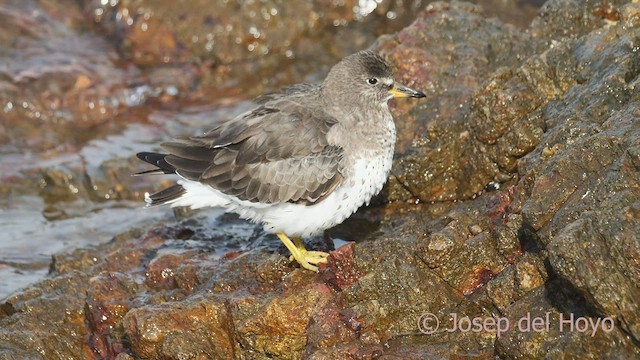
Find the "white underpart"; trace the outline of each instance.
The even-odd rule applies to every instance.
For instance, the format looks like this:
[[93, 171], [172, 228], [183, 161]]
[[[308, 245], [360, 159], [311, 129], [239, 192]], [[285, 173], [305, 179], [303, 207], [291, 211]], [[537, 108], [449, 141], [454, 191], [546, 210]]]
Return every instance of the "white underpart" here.
[[[356, 135], [362, 144], [364, 138], [369, 137], [369, 144], [375, 144], [376, 150], [368, 148], [357, 149], [358, 154], [350, 154], [355, 160], [351, 162], [352, 166], [345, 179], [334, 191], [319, 202], [311, 205], [288, 203], [268, 204], [245, 201], [225, 194], [207, 185], [194, 181], [184, 179], [177, 181], [187, 191], [184, 195], [170, 202], [172, 207], [185, 206], [195, 209], [207, 207], [222, 207], [228, 212], [237, 213], [241, 218], [263, 223], [265, 230], [272, 232], [282, 232], [292, 237], [309, 237], [320, 233], [329, 228], [341, 223], [363, 205], [368, 203], [373, 196], [379, 193], [386, 181], [392, 165], [396, 131], [391, 114], [387, 112], [387, 118], [382, 122], [386, 128], [374, 135], [367, 131]], [[385, 100], [380, 105], [387, 111], [387, 104]]]
[[230, 196], [201, 183], [184, 179], [178, 181], [186, 191], [185, 195], [171, 202], [171, 207], [182, 206], [187, 206], [193, 209], [208, 207], [223, 207], [229, 212], [235, 212], [242, 218], [263, 223], [265, 230], [272, 232], [283, 232], [288, 235], [306, 237], [317, 234], [342, 222], [364, 204], [368, 204], [370, 199], [381, 190], [386, 180], [391, 167], [393, 155], [393, 148], [367, 160], [361, 158], [357, 159], [351, 176], [333, 192], [317, 204], [307, 205], [290, 203], [264, 204], [240, 200]]

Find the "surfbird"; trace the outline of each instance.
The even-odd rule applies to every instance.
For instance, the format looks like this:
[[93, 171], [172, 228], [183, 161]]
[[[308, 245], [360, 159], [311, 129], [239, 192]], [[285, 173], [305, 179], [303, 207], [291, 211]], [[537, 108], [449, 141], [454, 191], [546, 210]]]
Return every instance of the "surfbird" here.
[[321, 84], [299, 84], [257, 98], [255, 108], [230, 120], [219, 123], [211, 130], [199, 136], [184, 137], [160, 144], [166, 153], [142, 152], [137, 154], [138, 158], [158, 167], [138, 174], [158, 173], [177, 174], [180, 178], [176, 184], [152, 195], [144, 194], [148, 206], [166, 204], [193, 208], [221, 207], [246, 219], [263, 224], [265, 229], [276, 234], [301, 266], [309, 270], [318, 271], [317, 265], [327, 261], [328, 253], [306, 250], [301, 238], [315, 235], [342, 222], [382, 189], [391, 167], [396, 137], [395, 124], [386, 102], [395, 97], [426, 97], [423, 93], [395, 83], [388, 64], [374, 52], [365, 50], [346, 57], [332, 68]]

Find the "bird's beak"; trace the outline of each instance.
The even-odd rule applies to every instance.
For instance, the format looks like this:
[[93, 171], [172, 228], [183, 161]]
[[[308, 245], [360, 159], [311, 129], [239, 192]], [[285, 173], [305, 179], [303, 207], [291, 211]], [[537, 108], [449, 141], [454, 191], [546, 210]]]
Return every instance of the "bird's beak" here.
[[426, 96], [423, 92], [416, 90], [397, 84], [395, 84], [392, 89], [389, 90], [389, 93], [395, 98], [403, 98], [407, 97], [420, 98], [426, 97]]

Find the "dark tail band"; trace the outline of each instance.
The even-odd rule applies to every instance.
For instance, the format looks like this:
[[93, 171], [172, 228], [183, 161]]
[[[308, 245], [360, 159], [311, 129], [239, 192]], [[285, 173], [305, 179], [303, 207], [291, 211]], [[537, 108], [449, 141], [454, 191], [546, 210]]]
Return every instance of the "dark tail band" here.
[[177, 199], [186, 194], [186, 191], [181, 185], [177, 184], [162, 190], [154, 194], [145, 196], [145, 200], [148, 206], [162, 205], [173, 201]]
[[148, 170], [134, 174], [134, 175], [155, 174], [161, 174], [159, 173], [168, 174], [175, 174], [176, 168], [165, 161], [165, 157], [169, 155], [165, 154], [149, 152], [141, 152], [136, 154], [139, 159], [144, 161], [150, 164], [157, 166], [157, 169]]

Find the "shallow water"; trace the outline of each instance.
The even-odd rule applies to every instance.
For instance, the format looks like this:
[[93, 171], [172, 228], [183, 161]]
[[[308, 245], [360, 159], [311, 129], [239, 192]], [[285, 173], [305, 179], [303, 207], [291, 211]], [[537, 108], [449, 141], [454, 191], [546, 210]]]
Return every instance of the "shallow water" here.
[[[100, 244], [127, 230], [146, 229], [158, 224], [175, 222], [174, 212], [166, 208], [143, 209], [143, 196], [146, 191], [152, 192], [170, 183], [171, 177], [131, 177], [132, 173], [146, 169], [134, 156], [137, 151], [157, 149], [160, 142], [174, 136], [200, 133], [219, 121], [246, 111], [251, 104], [246, 100], [256, 94], [244, 89], [256, 89], [256, 79], [246, 75], [241, 82], [217, 86], [208, 84], [197, 87], [190, 83], [192, 72], [211, 71], [189, 68], [195, 64], [155, 69], [134, 64], [112, 39], [90, 25], [84, 12], [92, 7], [74, 8], [75, 4], [27, 1], [9, 1], [0, 6], [0, 23], [11, 25], [0, 32], [0, 76], [0, 255], [0, 299], [46, 276], [52, 254]], [[266, 90], [288, 83], [319, 79], [331, 64], [344, 55], [370, 45], [379, 34], [392, 33], [409, 24], [427, 1], [396, 1], [394, 5], [372, 1], [359, 1], [352, 21], [346, 25], [340, 22], [328, 31], [306, 35], [335, 45], [336, 49], [304, 49], [309, 53], [303, 58], [287, 59], [260, 70], [274, 81], [259, 85]], [[241, 239], [255, 238], [257, 226], [226, 216], [220, 217], [221, 212], [212, 210], [189, 215], [216, 229], [209, 234], [204, 228], [199, 243], [181, 242], [182, 246], [204, 246], [222, 256], [229, 250], [236, 250], [248, 246]], [[503, 1], [483, 1], [489, 3], [490, 16], [501, 16], [526, 28], [540, 1], [524, 1], [508, 7]], [[205, 74], [201, 77], [210, 81], [220, 74]]]
[[[0, 227], [3, 231], [0, 237], [0, 298], [5, 296], [41, 278], [47, 274], [52, 254], [97, 244], [108, 241], [115, 235], [134, 229], [146, 229], [158, 224], [176, 222], [173, 210], [165, 207], [145, 208], [142, 198], [145, 191], [155, 191], [169, 181], [175, 180], [175, 176], [155, 176], [133, 177], [132, 173], [144, 169], [145, 165], [132, 158], [137, 151], [157, 149], [159, 143], [171, 134], [187, 134], [200, 132], [211, 124], [211, 119], [222, 119], [246, 111], [248, 102], [239, 102], [232, 107], [224, 107], [213, 109], [206, 107], [186, 108], [178, 112], [155, 112], [149, 118], [150, 124], [131, 124], [124, 127], [121, 133], [90, 140], [76, 153], [35, 160], [32, 154], [13, 154], [1, 157], [0, 162], [6, 169], [8, 181], [3, 182], [5, 189], [12, 182], [19, 185], [12, 191], [5, 191], [6, 195], [0, 201]], [[248, 238], [255, 230], [255, 225], [247, 223], [245, 227], [229, 224], [234, 229]], [[215, 219], [220, 215], [221, 211], [204, 212]], [[225, 253], [226, 246], [215, 246], [220, 256]], [[121, 186], [128, 188], [120, 192], [112, 190]], [[35, 172], [35, 176], [28, 175]]]

